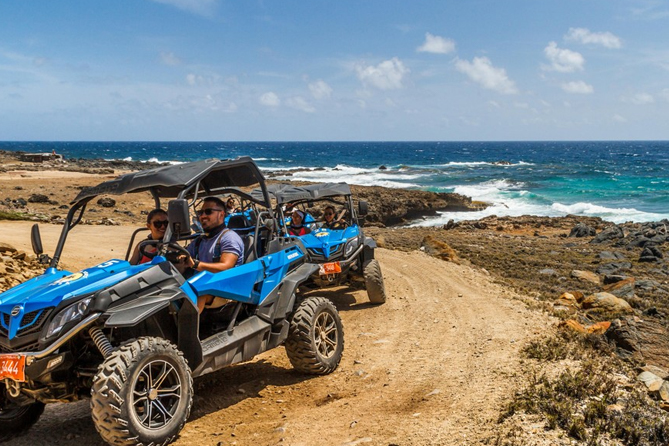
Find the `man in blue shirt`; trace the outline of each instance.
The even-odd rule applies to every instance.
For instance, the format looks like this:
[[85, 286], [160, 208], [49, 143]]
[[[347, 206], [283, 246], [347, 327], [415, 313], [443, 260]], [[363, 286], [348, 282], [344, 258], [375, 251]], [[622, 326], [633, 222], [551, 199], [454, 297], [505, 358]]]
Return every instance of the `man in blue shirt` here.
[[[244, 247], [241, 236], [225, 227], [225, 203], [217, 197], [208, 197], [203, 200], [202, 208], [196, 212], [205, 234], [193, 241], [187, 248], [190, 256], [184, 259], [184, 266], [191, 268], [196, 272], [207, 271], [214, 273], [226, 270], [244, 263]], [[215, 296], [207, 295], [198, 297], [198, 308], [201, 313], [205, 306], [213, 302]]]

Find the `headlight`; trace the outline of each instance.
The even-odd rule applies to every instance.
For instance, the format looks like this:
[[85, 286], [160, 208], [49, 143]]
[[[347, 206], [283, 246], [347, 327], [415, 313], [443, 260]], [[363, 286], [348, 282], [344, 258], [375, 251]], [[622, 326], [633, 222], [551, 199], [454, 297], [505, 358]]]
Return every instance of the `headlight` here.
[[357, 249], [359, 245], [359, 240], [356, 236], [356, 238], [349, 240], [346, 244], [344, 250], [344, 255], [347, 257]]
[[93, 297], [88, 297], [73, 304], [60, 311], [53, 319], [49, 325], [47, 330], [46, 337], [48, 338], [59, 333], [65, 324], [81, 319], [84, 313], [91, 301]]

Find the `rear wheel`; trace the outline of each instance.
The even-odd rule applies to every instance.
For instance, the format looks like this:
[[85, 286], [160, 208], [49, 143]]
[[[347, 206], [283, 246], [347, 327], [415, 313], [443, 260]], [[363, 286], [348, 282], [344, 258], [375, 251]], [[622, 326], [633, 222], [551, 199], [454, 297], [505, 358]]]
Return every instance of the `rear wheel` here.
[[173, 441], [184, 425], [189, 415], [193, 397], [193, 389], [191, 373], [183, 354], [170, 342], [161, 338], [144, 337], [125, 344], [110, 354], [99, 368], [91, 392], [92, 417], [96, 428], [106, 442], [116, 445], [132, 445], [167, 444]]
[[287, 354], [294, 368], [299, 371], [306, 373], [324, 375], [332, 372], [337, 368], [342, 356], [344, 343], [342, 322], [336, 309], [330, 301], [322, 297], [309, 297], [300, 302], [290, 322], [289, 334], [285, 344]]
[[386, 296], [383, 278], [379, 262], [375, 259], [371, 259], [364, 264], [363, 273], [368, 297], [371, 303], [376, 304], [383, 304], [386, 300]]
[[7, 441], [22, 434], [29, 429], [32, 425], [36, 423], [44, 410], [44, 404], [37, 401], [29, 405], [19, 406], [7, 398], [5, 389], [0, 391], [0, 441]]

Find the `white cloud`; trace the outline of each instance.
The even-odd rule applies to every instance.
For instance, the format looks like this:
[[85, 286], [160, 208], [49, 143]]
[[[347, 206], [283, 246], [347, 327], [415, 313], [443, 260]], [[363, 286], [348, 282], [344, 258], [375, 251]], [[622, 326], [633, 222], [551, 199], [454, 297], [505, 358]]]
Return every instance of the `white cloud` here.
[[487, 102], [489, 105], [495, 108], [501, 108], [500, 104], [498, 102], [491, 100]]
[[360, 81], [367, 85], [370, 85], [379, 89], [384, 90], [398, 89], [402, 88], [402, 84], [404, 77], [411, 71], [405, 67], [402, 61], [396, 58], [382, 62], [376, 66], [360, 66], [356, 67], [357, 75]]
[[186, 82], [191, 86], [210, 86], [218, 84], [221, 80], [220, 76], [216, 75], [197, 75], [193, 73], [186, 74]]
[[171, 66], [176, 66], [181, 64], [181, 60], [174, 53], [170, 52], [161, 52], [160, 55], [161, 60], [163, 64]]
[[213, 14], [217, 1], [218, 0], [150, 0], [157, 3], [166, 4], [173, 6], [179, 9], [203, 16], [209, 16]]
[[622, 123], [627, 122], [627, 119], [624, 117], [618, 114], [615, 114], [612, 119], [617, 122]]
[[453, 52], [455, 49], [455, 42], [451, 39], [446, 39], [442, 37], [433, 35], [429, 33], [426, 33], [426, 38], [424, 43], [415, 50], [421, 52], [425, 52], [439, 54], [447, 54]]
[[317, 81], [312, 83], [308, 85], [308, 87], [313, 97], [318, 100], [330, 98], [333, 90], [326, 82], [322, 80]]
[[296, 96], [288, 99], [285, 103], [290, 107], [308, 113], [314, 113], [316, 110], [312, 105], [307, 102], [304, 98], [300, 96]]
[[631, 102], [634, 104], [639, 105], [644, 105], [654, 103], [654, 97], [651, 95], [647, 93], [638, 93], [631, 98]]
[[544, 69], [562, 72], [573, 72], [577, 70], [583, 70], [583, 66], [585, 62], [584, 58], [580, 53], [565, 49], [558, 48], [556, 42], [550, 42], [544, 50], [545, 55], [551, 63], [550, 67], [544, 66]]
[[616, 49], [621, 48], [622, 43], [620, 38], [609, 32], [592, 32], [585, 28], [570, 28], [567, 34], [564, 36], [567, 41], [574, 41], [586, 44], [592, 44], [601, 45], [607, 48]]
[[517, 93], [517, 89], [513, 81], [508, 78], [505, 69], [494, 67], [489, 59], [485, 57], [475, 57], [472, 62], [461, 60], [456, 60], [456, 69], [465, 74], [473, 81], [488, 89], [504, 94], [513, 94]]
[[594, 92], [594, 89], [592, 85], [590, 85], [583, 81], [573, 81], [567, 82], [562, 84], [561, 87], [564, 91], [568, 93], [579, 94], [590, 94]]
[[281, 102], [278, 96], [273, 92], [266, 92], [260, 96], [259, 101], [261, 104], [270, 107], [275, 107], [279, 106]]

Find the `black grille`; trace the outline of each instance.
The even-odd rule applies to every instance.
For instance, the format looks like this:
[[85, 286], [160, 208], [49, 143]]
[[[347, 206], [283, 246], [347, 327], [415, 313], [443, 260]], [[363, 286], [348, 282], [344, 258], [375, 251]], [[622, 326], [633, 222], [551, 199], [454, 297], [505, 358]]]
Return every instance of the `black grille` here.
[[314, 260], [319, 260], [324, 261], [331, 260], [335, 260], [333, 257], [340, 255], [343, 250], [344, 244], [342, 243], [332, 248], [330, 252], [330, 256], [326, 258], [323, 249], [319, 248], [315, 249], [313, 248], [308, 248], [309, 253]]
[[53, 309], [52, 307], [41, 310], [38, 310], [25, 314], [22, 319], [20, 326], [25, 328], [20, 328], [17, 333], [17, 335], [34, 332], [40, 330], [44, 322]]
[[[54, 308], [53, 306], [42, 310], [37, 310], [27, 313], [22, 317], [17, 335], [35, 332], [40, 330], [46, 319]], [[5, 326], [9, 327], [10, 319], [10, 315], [6, 313], [2, 313], [3, 321]], [[0, 335], [7, 336], [8, 334], [8, 329], [4, 326], [0, 326]]]

